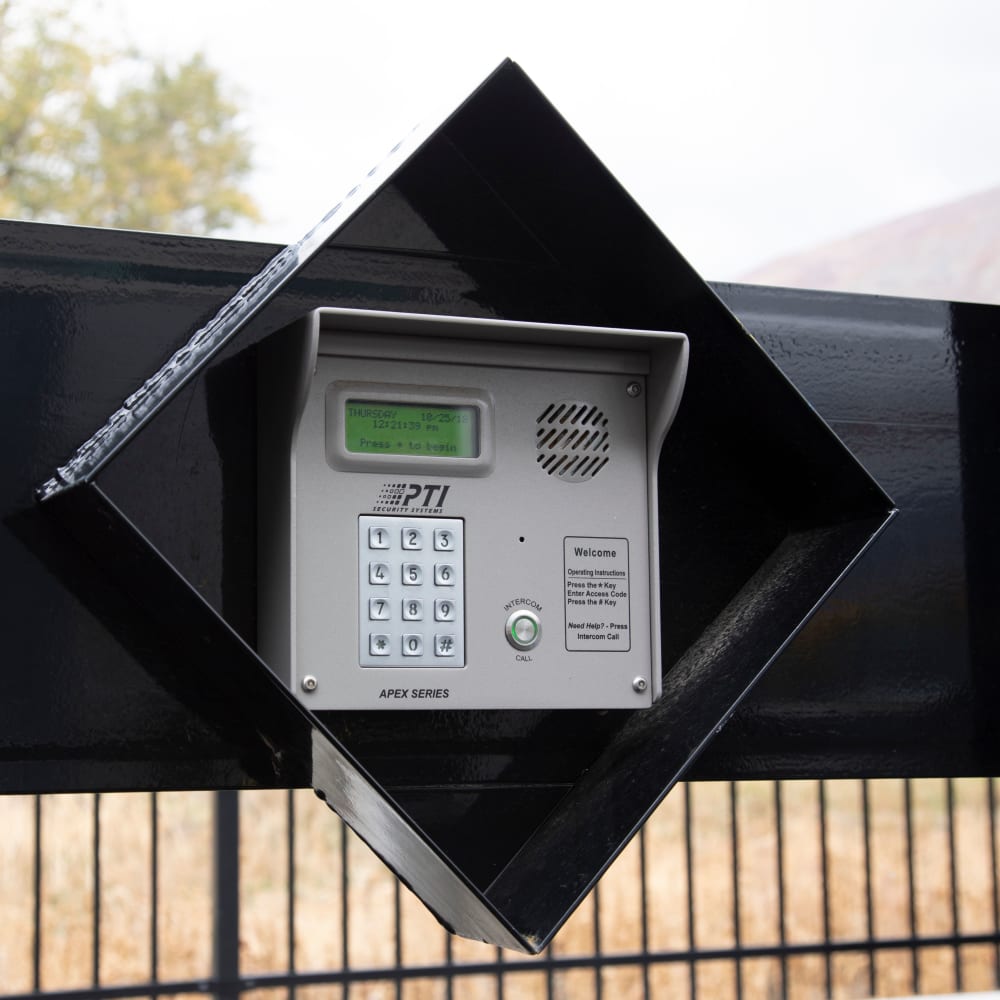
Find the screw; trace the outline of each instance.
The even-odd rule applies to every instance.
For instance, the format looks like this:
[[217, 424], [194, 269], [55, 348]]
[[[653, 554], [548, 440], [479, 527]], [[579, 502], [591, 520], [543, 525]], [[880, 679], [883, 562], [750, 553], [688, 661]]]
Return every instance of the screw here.
[[647, 689], [647, 680], [643, 677], [640, 676], [633, 679], [632, 684], [634, 691], [641, 694]]
[[641, 385], [637, 382], [632, 381], [626, 387], [626, 393], [631, 398], [636, 398], [640, 396], [642, 391]]
[[315, 676], [311, 675], [307, 675], [302, 678], [301, 685], [303, 691], [310, 693], [315, 691], [318, 686], [318, 682]]

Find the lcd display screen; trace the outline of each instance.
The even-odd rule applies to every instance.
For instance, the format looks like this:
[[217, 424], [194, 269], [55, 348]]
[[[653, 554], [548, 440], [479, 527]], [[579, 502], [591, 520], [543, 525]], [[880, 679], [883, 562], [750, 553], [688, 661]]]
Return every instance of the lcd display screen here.
[[434, 458], [477, 458], [480, 452], [478, 409], [471, 405], [443, 405], [435, 403], [407, 403], [348, 399], [345, 404], [345, 446], [347, 451], [362, 454], [399, 455]]

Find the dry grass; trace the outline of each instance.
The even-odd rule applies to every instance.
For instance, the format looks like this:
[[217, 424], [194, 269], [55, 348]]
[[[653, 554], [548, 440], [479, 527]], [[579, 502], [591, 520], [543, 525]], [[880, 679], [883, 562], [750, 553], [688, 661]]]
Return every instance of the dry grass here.
[[[784, 923], [781, 927], [775, 784], [694, 784], [669, 796], [643, 834], [647, 879], [647, 947], [656, 953], [763, 946], [824, 940], [860, 940], [868, 936], [862, 782], [825, 783], [827, 894], [824, 899], [819, 785], [813, 781], [780, 785], [783, 849]], [[496, 961], [497, 949], [448, 937], [425, 910], [350, 833], [307, 791], [294, 793], [296, 828], [295, 966], [298, 970], [393, 968], [396, 961], [395, 902], [401, 906], [400, 960], [404, 966]], [[93, 982], [93, 796], [49, 796], [42, 800], [41, 988], [78, 989]], [[196, 979], [211, 972], [211, 794], [172, 793], [156, 796], [159, 863], [157, 922], [159, 978]], [[100, 797], [100, 983], [111, 985], [150, 979], [152, 926], [151, 803], [149, 794]], [[287, 969], [287, 794], [279, 791], [241, 794], [241, 966], [246, 975]], [[686, 995], [693, 975], [701, 996], [735, 996], [738, 975], [746, 997], [778, 997], [784, 979], [791, 997], [823, 997], [828, 973], [836, 997], [870, 996], [870, 959], [866, 952], [844, 952], [826, 961], [820, 956], [707, 961], [656, 964], [647, 971], [652, 996]], [[32, 989], [35, 799], [0, 798], [0, 928], [0, 991], [14, 992]], [[643, 950], [640, 843], [630, 846], [555, 939], [551, 953], [566, 957], [592, 955], [597, 942], [606, 955]], [[903, 781], [869, 782], [872, 932], [878, 939], [908, 937], [912, 931]], [[995, 894], [987, 781], [952, 781], [958, 926], [964, 934], [995, 931]], [[921, 935], [951, 934], [953, 917], [946, 781], [911, 782], [916, 931]], [[914, 982], [909, 949], [879, 951], [873, 960], [877, 996], [954, 989], [956, 953], [950, 948], [927, 948], [917, 952], [919, 983]], [[996, 948], [967, 946], [960, 953], [962, 984], [968, 991], [995, 987]], [[637, 963], [601, 971], [604, 994], [627, 1000], [643, 996], [643, 970]], [[530, 1000], [546, 995], [547, 974], [530, 968], [503, 975], [503, 997]], [[556, 998], [595, 996], [595, 971], [572, 969], [552, 973], [552, 991]], [[497, 997], [497, 976], [458, 976], [454, 995], [472, 1000]], [[446, 1000], [444, 979], [407, 980], [402, 991], [405, 1000]], [[352, 984], [348, 997], [378, 1000], [396, 995], [391, 982]], [[339, 985], [299, 989], [298, 998], [343, 998]], [[345, 935], [342, 917], [345, 855], [349, 928]], [[250, 997], [285, 997], [285, 990], [247, 993]], [[689, 926], [689, 867], [693, 921]], [[689, 858], [686, 823], [693, 833]]]

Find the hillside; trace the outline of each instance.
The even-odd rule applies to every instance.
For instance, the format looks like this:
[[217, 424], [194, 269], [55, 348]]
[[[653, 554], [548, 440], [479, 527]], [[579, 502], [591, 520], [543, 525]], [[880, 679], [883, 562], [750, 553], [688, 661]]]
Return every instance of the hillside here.
[[741, 279], [751, 283], [994, 303], [1000, 304], [1000, 186], [962, 199], [906, 216], [807, 251], [774, 260], [743, 275]]

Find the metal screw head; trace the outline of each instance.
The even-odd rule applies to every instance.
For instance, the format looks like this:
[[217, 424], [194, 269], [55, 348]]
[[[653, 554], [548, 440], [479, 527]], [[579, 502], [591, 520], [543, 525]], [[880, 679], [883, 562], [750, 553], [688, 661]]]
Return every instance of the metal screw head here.
[[315, 691], [318, 686], [318, 682], [315, 676], [311, 675], [307, 675], [302, 678], [301, 685], [303, 691], [310, 693]]
[[647, 687], [647, 680], [643, 677], [639, 676], [633, 679], [632, 685], [635, 692], [640, 693], [644, 693]]
[[636, 398], [641, 395], [642, 389], [640, 383], [634, 381], [627, 384], [626, 389], [627, 395], [631, 398]]

